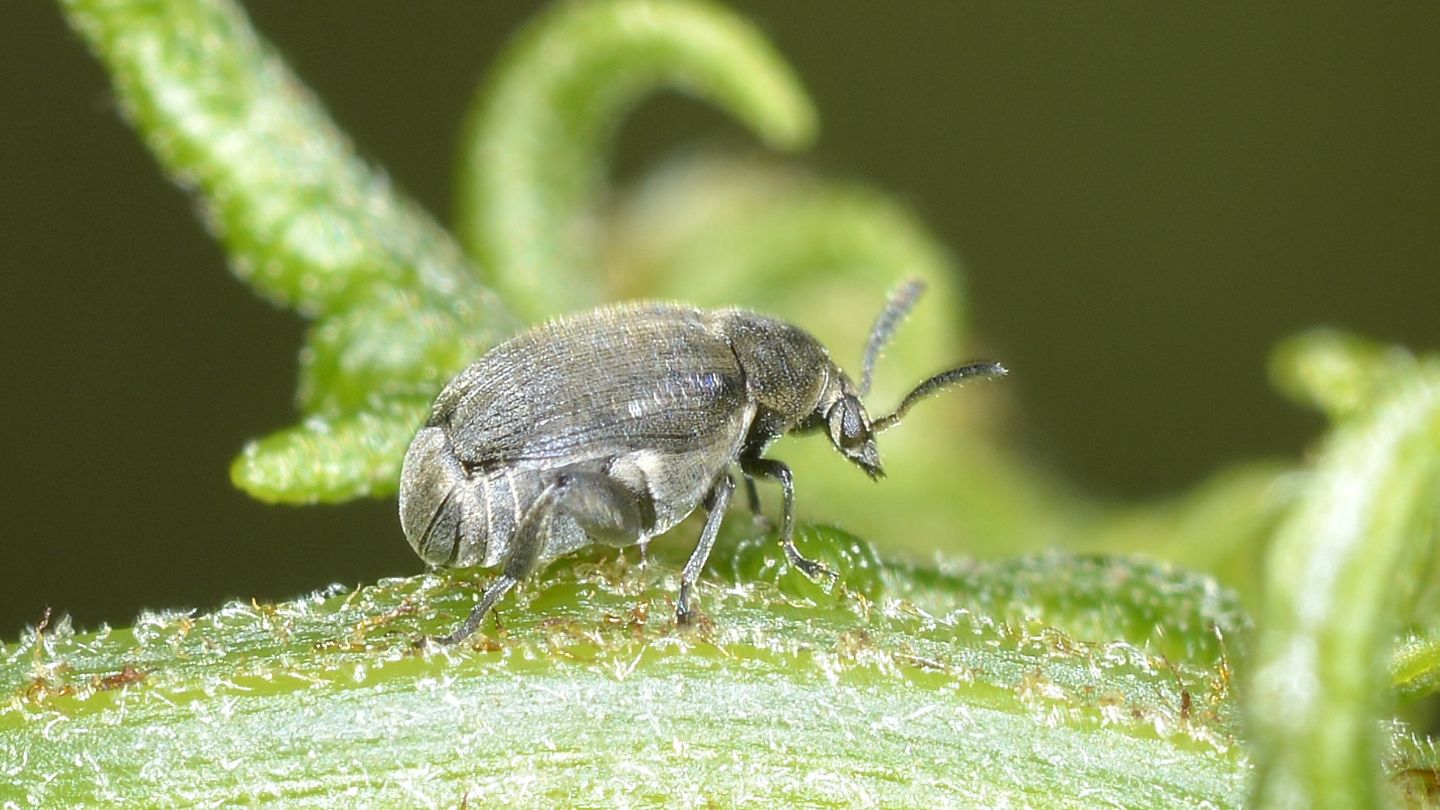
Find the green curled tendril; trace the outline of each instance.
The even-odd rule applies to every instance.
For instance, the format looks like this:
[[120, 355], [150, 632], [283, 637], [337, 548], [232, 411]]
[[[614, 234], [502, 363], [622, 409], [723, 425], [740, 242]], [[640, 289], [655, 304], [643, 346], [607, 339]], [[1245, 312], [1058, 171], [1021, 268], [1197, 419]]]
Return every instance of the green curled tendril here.
[[808, 145], [815, 135], [816, 115], [800, 84], [781, 57], [750, 24], [720, 6], [689, 0], [603, 0], [558, 5], [529, 28], [500, 59], [496, 70], [471, 107], [460, 165], [457, 204], [459, 233], [496, 288], [526, 316], [533, 319], [597, 305], [606, 299], [596, 263], [600, 245], [598, 220], [610, 141], [625, 115], [647, 94], [659, 88], [677, 89], [717, 105], [745, 123], [770, 146], [788, 151]]

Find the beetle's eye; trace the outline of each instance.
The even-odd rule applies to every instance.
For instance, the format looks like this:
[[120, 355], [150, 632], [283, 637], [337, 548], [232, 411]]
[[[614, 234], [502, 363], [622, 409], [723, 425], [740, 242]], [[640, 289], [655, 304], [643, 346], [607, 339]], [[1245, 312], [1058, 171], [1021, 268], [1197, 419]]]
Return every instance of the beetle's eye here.
[[832, 441], [841, 448], [850, 449], [862, 444], [869, 438], [862, 410], [858, 402], [852, 398], [847, 397], [838, 401], [832, 408], [828, 419]]

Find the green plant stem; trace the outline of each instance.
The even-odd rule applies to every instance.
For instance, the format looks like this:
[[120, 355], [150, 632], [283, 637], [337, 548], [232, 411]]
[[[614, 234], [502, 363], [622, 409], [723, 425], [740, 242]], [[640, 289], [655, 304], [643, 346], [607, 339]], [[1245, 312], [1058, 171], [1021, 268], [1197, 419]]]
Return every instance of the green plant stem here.
[[[121, 107], [169, 174], [197, 192], [227, 249], [236, 272], [272, 298], [310, 315], [334, 311], [368, 296], [372, 286], [416, 288], [444, 298], [474, 288], [473, 272], [447, 233], [354, 154], [354, 148], [304, 86], [252, 28], [238, 5], [218, 0], [61, 0], [70, 22], [107, 66]], [[485, 322], [508, 325], [508, 311], [492, 293], [476, 289], [471, 305], [486, 310]]]

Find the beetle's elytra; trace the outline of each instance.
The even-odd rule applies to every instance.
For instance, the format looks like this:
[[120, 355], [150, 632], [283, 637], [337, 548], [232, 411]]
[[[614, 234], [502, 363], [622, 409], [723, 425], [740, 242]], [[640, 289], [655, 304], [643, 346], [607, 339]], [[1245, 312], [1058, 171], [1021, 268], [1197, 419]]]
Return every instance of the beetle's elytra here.
[[789, 467], [762, 454], [775, 439], [786, 433], [825, 430], [835, 448], [874, 479], [883, 475], [873, 435], [896, 424], [915, 402], [969, 377], [1004, 375], [1001, 365], [982, 361], [947, 370], [922, 382], [888, 415], [871, 421], [862, 403], [879, 353], [924, 288], [914, 279], [894, 293], [875, 324], [866, 347], [861, 382], [857, 387], [816, 339], [793, 325], [743, 309], [704, 310], [676, 303], [625, 303], [556, 319], [524, 331], [488, 352], [445, 386], [407, 452], [401, 473], [399, 511], [406, 539], [428, 564], [502, 568], [463, 624], [442, 641], [453, 643], [470, 637], [494, 603], [539, 565], [593, 542], [619, 546], [648, 542], [703, 505], [709, 513], [698, 543], [682, 574], [676, 620], [683, 625], [691, 620], [690, 593], [711, 550], [735, 485], [730, 468], [738, 463], [756, 509], [753, 478], [775, 479], [783, 486], [784, 504], [780, 541], [789, 561], [810, 576], [830, 573], [798, 552], [793, 543], [794, 488]]

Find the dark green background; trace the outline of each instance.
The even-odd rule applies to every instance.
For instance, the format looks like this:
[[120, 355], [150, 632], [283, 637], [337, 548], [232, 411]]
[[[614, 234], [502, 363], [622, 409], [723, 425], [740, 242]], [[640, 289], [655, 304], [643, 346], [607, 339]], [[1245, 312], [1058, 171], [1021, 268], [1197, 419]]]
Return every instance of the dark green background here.
[[[822, 115], [823, 139], [803, 160], [828, 175], [863, 180], [907, 200], [967, 267], [980, 346], [1011, 365], [1023, 447], [1102, 496], [1129, 497], [1173, 493], [1229, 461], [1261, 455], [1299, 456], [1321, 423], [1273, 394], [1264, 375], [1267, 351], [1277, 339], [1312, 324], [1333, 324], [1428, 350], [1440, 345], [1440, 187], [1440, 4], [1265, 5], [749, 3], [739, 6], [771, 35], [811, 90]], [[227, 596], [281, 598], [334, 581], [352, 583], [421, 570], [399, 532], [392, 501], [309, 509], [265, 507], [229, 487], [226, 467], [244, 440], [290, 423], [301, 321], [260, 301], [226, 272], [221, 251], [114, 110], [104, 74], [47, 2], [17, 2], [1, 8], [0, 224], [6, 261], [0, 316], [4, 480], [0, 484], [0, 639], [38, 618], [46, 604], [72, 613], [80, 626], [129, 621], [141, 606], [213, 606]], [[274, 2], [247, 2], [257, 27], [285, 53], [364, 152], [444, 220], [458, 124], [479, 78], [507, 36], [534, 11], [528, 4]], [[632, 174], [669, 150], [695, 142], [747, 144], [743, 132], [708, 108], [670, 96], [647, 104], [621, 134], [621, 174]]]

